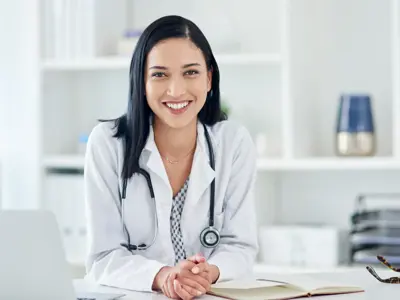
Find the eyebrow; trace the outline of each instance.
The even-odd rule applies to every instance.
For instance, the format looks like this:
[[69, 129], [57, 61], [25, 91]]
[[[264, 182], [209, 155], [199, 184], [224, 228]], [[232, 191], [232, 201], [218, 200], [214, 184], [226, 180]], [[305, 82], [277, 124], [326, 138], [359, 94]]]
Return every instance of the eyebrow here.
[[185, 68], [186, 68], [194, 66], [200, 66], [200, 64], [198, 63], [189, 63], [191, 64], [186, 64], [182, 67]]
[[[190, 64], [186, 64], [182, 66], [182, 68], [186, 68], [196, 66], [200, 66], [200, 64], [198, 63], [188, 63]], [[148, 69], [158, 69], [167, 70], [168, 68], [164, 66], [160, 66], [157, 65], [153, 66], [152, 66]]]

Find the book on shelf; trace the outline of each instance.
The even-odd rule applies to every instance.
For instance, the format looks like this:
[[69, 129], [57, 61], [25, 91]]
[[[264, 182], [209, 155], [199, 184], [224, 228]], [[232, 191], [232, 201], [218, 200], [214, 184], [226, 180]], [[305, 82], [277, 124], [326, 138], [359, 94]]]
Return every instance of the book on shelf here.
[[229, 299], [238, 299], [255, 300], [268, 299], [275, 300], [317, 296], [353, 293], [360, 292], [364, 292], [363, 288], [338, 282], [325, 281], [309, 276], [297, 274], [278, 274], [255, 279], [235, 280], [217, 283], [212, 285], [209, 294]]

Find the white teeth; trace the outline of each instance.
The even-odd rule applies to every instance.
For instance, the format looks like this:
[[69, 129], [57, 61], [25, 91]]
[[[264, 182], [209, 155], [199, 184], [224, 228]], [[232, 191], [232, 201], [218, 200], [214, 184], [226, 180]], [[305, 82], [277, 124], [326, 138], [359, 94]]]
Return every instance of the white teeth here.
[[186, 102], [178, 103], [166, 103], [169, 108], [176, 109], [176, 110], [181, 109], [187, 106], [189, 103], [187, 100]]

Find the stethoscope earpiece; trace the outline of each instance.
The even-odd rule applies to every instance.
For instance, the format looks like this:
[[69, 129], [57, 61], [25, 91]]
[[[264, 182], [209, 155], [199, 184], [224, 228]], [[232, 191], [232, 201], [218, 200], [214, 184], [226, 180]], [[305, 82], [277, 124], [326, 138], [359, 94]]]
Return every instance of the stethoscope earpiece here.
[[200, 235], [200, 240], [202, 245], [207, 248], [213, 248], [217, 246], [219, 244], [220, 240], [220, 234], [218, 230], [211, 226], [212, 227], [208, 227], [203, 230]]

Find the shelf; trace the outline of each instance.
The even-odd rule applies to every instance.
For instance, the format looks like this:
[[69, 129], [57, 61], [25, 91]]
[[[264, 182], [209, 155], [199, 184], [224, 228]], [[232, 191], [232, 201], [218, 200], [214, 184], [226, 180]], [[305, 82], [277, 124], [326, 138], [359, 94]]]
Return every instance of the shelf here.
[[[400, 159], [372, 157], [360, 158], [345, 158], [334, 157], [330, 158], [312, 158], [288, 160], [280, 159], [269, 159], [259, 158], [257, 161], [257, 169], [260, 171], [301, 171], [324, 170], [400, 170]], [[46, 157], [43, 162], [43, 166], [46, 168], [76, 168], [80, 169], [84, 167], [84, 155], [55, 155]]]
[[331, 157], [333, 158], [311, 158], [287, 160], [281, 159], [272, 160], [270, 159], [258, 159], [257, 164], [257, 170], [274, 171], [293, 171], [332, 170], [400, 170], [400, 160], [392, 158], [369, 157], [361, 158]]
[[85, 70], [109, 70], [128, 69], [130, 62], [129, 58], [123, 57], [100, 57], [98, 58], [90, 59], [68, 60], [48, 60], [44, 62], [43, 66], [43, 70], [50, 71], [62, 71]]
[[[102, 57], [90, 59], [68, 60], [48, 60], [44, 62], [42, 68], [46, 71], [63, 71], [96, 70], [128, 70], [130, 63], [130, 57]], [[246, 54], [228, 54], [216, 55], [216, 59], [219, 64], [235, 65], [258, 64], [275, 64], [280, 63], [282, 57], [278, 54], [248, 53]]]
[[84, 167], [84, 156], [82, 155], [56, 155], [52, 156], [47, 156], [43, 161], [43, 166], [46, 168], [69, 168], [80, 169]]

